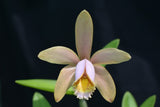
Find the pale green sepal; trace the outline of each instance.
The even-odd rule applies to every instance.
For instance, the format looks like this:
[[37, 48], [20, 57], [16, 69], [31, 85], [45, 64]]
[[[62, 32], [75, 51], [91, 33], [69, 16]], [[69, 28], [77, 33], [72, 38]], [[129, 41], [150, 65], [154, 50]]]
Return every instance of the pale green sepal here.
[[[118, 48], [118, 47], [120, 43], [120, 39], [115, 39], [113, 40], [103, 47], [104, 48]], [[102, 64], [103, 67], [107, 66], [105, 65], [107, 64]]]
[[81, 60], [85, 58], [85, 59], [89, 59], [90, 57], [91, 50], [92, 46], [93, 36], [93, 24], [92, 19], [88, 11], [84, 10], [82, 11], [81, 11], [76, 20], [75, 29], [75, 33], [76, 47], [78, 54]]

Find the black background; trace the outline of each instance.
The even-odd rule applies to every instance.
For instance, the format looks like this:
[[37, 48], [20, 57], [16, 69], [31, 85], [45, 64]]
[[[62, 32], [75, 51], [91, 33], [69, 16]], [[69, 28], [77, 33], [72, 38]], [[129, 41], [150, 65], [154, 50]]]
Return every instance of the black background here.
[[[154, 94], [157, 95], [156, 107], [160, 106], [159, 100], [160, 76], [159, 60], [160, 50], [159, 46], [160, 22], [160, 18], [159, 13], [160, 9], [158, 1], [152, 0], [104, 0], [65, 0], [1, 0], [0, 3], [0, 48], [1, 46], [0, 55], [1, 56], [0, 63], [0, 82], [1, 86], [0, 106], [7, 107], [32, 107], [32, 95], [36, 90], [15, 84], [14, 81], [20, 79], [32, 79], [36, 78], [49, 79], [57, 79], [60, 69], [64, 66], [60, 65], [56, 65], [45, 62], [38, 59], [37, 55], [40, 51], [50, 47], [59, 45], [66, 46], [74, 50], [75, 50], [74, 31], [75, 21], [78, 14], [84, 9], [88, 10], [93, 18], [94, 28], [94, 39], [92, 52], [94, 52], [102, 47], [113, 39], [120, 38], [121, 42], [119, 48], [130, 53], [133, 58], [128, 62], [116, 65], [111, 65], [106, 67], [110, 72], [114, 79], [117, 87], [117, 95], [115, 101], [111, 104], [105, 101], [97, 90], [93, 95], [93, 98], [88, 101], [89, 106], [114, 107], [120, 107], [121, 105], [122, 96], [127, 89], [134, 95], [139, 105], [148, 97]], [[75, 97], [66, 95], [60, 103], [55, 103], [52, 92], [50, 93], [39, 91], [49, 100], [53, 107], [71, 106], [75, 107], [78, 106], [78, 99]]]

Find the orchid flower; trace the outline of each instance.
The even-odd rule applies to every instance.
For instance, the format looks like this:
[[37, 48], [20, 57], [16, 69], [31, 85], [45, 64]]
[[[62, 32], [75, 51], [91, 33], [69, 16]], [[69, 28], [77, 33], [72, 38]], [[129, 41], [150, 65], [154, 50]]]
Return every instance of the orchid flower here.
[[88, 100], [91, 96], [95, 89], [97, 88], [105, 100], [111, 103], [112, 102], [114, 101], [116, 94], [116, 88], [113, 80], [109, 72], [102, 66], [100, 65], [105, 64], [117, 64], [128, 60], [132, 57], [127, 53], [121, 50], [115, 48], [111, 48], [101, 49], [96, 52], [90, 57], [92, 45], [93, 35], [93, 24], [92, 19], [89, 13], [85, 10], [83, 10], [78, 16], [76, 21], [75, 28], [75, 33], [76, 47], [78, 55], [70, 49], [66, 47], [62, 46], [57, 46], [41, 51], [38, 56], [40, 59], [46, 61], [50, 63], [67, 65], [61, 70], [56, 83], [54, 93], [55, 101], [58, 102], [63, 98], [68, 88], [73, 87], [75, 91], [75, 95], [80, 99], [84, 99]]

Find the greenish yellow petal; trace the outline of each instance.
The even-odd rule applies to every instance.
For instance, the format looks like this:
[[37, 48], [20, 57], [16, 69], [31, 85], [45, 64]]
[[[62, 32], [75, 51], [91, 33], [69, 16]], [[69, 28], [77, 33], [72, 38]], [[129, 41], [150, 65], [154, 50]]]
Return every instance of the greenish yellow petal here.
[[76, 67], [74, 66], [67, 66], [63, 68], [60, 73], [55, 86], [54, 95], [55, 101], [58, 102], [63, 98], [67, 90], [73, 83], [75, 79], [75, 73]]
[[96, 72], [95, 77], [95, 83], [96, 87], [99, 91], [105, 100], [111, 103], [114, 101], [116, 94], [116, 88], [113, 80], [109, 72], [103, 67], [99, 65], [94, 65], [95, 69], [95, 74]]
[[127, 61], [131, 59], [131, 57], [127, 52], [114, 48], [105, 48], [107, 49], [102, 49], [98, 51], [95, 53], [94, 54], [91, 58], [91, 62], [94, 64], [116, 64]]
[[78, 63], [79, 59], [77, 55], [70, 49], [66, 47], [60, 46], [54, 46], [56, 47], [52, 47], [42, 51], [39, 53], [38, 57], [42, 60], [46, 61], [50, 63], [61, 64], [69, 64], [74, 65]]
[[90, 57], [91, 50], [93, 37], [93, 24], [92, 19], [89, 13], [85, 10], [83, 10], [78, 16], [76, 22], [75, 28], [75, 32], [76, 46], [78, 54], [80, 58], [81, 59], [85, 59], [83, 58], [89, 59]]

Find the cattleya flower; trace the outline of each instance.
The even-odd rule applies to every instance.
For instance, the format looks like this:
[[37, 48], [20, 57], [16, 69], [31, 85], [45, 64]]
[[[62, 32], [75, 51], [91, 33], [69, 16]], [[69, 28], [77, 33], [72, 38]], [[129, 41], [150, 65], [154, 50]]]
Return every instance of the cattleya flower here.
[[74, 94], [80, 99], [84, 99], [88, 100], [91, 96], [95, 89], [97, 88], [103, 97], [103, 98], [109, 102], [113, 102], [115, 98], [116, 94], [116, 90], [114, 82], [110, 74], [101, 64], [117, 64], [128, 60], [132, 57], [127, 53], [121, 50], [115, 48], [111, 48], [101, 49], [96, 52], [90, 57], [92, 45], [93, 35], [93, 24], [92, 19], [89, 13], [85, 10], [83, 10], [79, 15], [77, 18], [75, 26], [75, 33], [76, 47], [78, 55], [70, 49], [66, 47], [62, 46], [57, 46], [41, 51], [38, 56], [40, 59], [46, 61], [50, 63], [59, 64], [67, 64], [60, 72], [59, 76], [56, 83], [54, 93], [55, 101], [58, 102], [63, 98], [68, 88], [72, 86], [74, 87], [75, 92]]

